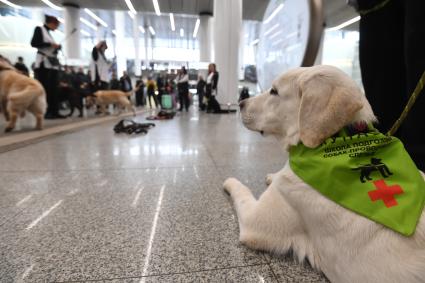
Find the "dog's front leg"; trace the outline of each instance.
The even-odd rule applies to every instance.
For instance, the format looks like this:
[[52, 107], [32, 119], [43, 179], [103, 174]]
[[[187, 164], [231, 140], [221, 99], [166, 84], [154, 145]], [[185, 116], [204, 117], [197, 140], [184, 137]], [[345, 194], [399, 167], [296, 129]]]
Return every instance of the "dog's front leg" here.
[[249, 189], [245, 186], [238, 180], [234, 178], [227, 178], [223, 185], [224, 189], [231, 197], [234, 203], [236, 211], [238, 215], [239, 219], [243, 218], [247, 211], [251, 210], [255, 204], [256, 200]]
[[302, 243], [307, 243], [299, 216], [280, 193], [272, 185], [264, 192], [258, 200], [255, 199], [250, 190], [235, 178], [229, 178], [224, 183], [224, 190], [229, 193], [233, 201], [238, 218], [240, 233], [240, 241], [249, 247], [258, 250], [263, 250], [281, 253], [288, 251], [292, 247], [298, 247]]

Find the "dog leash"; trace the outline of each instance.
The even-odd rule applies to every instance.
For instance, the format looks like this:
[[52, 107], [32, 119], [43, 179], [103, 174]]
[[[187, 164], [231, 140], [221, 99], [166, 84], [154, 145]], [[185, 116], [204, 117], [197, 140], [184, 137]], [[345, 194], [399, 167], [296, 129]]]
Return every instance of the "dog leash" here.
[[379, 10], [386, 6], [391, 0], [385, 0], [380, 3], [376, 5], [369, 9], [362, 10], [358, 10], [358, 13], [362, 16], [363, 16], [368, 14]]
[[417, 84], [414, 91], [413, 92], [408, 101], [408, 102], [400, 116], [396, 121], [392, 127], [387, 133], [386, 135], [388, 136], [392, 136], [399, 128], [407, 116], [414, 104], [417, 98], [421, 92], [424, 87], [425, 79], [425, 71], [424, 71]]

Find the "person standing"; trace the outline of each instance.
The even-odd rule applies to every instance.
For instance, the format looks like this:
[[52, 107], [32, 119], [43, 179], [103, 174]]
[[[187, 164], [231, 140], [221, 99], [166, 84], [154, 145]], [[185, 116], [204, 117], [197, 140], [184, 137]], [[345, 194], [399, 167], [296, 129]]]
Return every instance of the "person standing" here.
[[[356, 7], [361, 17], [359, 29], [359, 55], [362, 79], [366, 95], [379, 121], [377, 128], [385, 134], [397, 120], [425, 69], [425, 18], [423, 14], [425, 10], [425, 0], [360, 0], [356, 1], [350, 0], [349, 3]], [[425, 122], [425, 90], [422, 90], [410, 112], [396, 135], [400, 137], [406, 148], [420, 170], [425, 170]]]
[[60, 63], [56, 55], [61, 48], [61, 45], [56, 43], [50, 33], [58, 28], [59, 22], [57, 18], [53, 16], [45, 15], [45, 22], [43, 26], [36, 26], [31, 42], [31, 46], [37, 49], [36, 59], [34, 66], [35, 77], [43, 86], [46, 92], [46, 96], [48, 107], [45, 116], [46, 119], [51, 119], [64, 118], [66, 117], [59, 114], [58, 84]]
[[216, 69], [216, 65], [214, 63], [210, 63], [208, 67], [208, 75], [206, 83], [206, 96], [208, 100], [207, 111], [208, 113], [213, 112], [220, 112], [220, 106], [217, 100], [216, 101], [217, 90], [219, 75]]
[[19, 72], [27, 76], [29, 76], [29, 70], [25, 64], [24, 61], [23, 57], [19, 56], [17, 61], [14, 66]]
[[100, 41], [97, 45], [93, 47], [91, 60], [90, 64], [90, 68], [92, 87], [92, 91], [94, 92], [98, 90], [105, 90], [108, 88], [109, 76], [109, 72], [110, 66], [105, 56], [105, 52], [108, 47], [106, 41]]
[[139, 80], [136, 81], [136, 88], [135, 92], [136, 100], [136, 106], [144, 106], [145, 104], [144, 89], [145, 85], [141, 76], [140, 76]]
[[127, 72], [125, 71], [123, 71], [123, 75], [120, 79], [120, 86], [122, 91], [124, 92], [128, 92], [132, 91], [133, 87], [132, 86], [131, 78], [129, 77]]
[[189, 98], [189, 79], [186, 68], [183, 65], [177, 76], [176, 80], [179, 99], [180, 106], [178, 111], [182, 111], [184, 106], [185, 108], [187, 113], [189, 111], [189, 107], [190, 103]]
[[112, 74], [111, 81], [110, 79], [109, 89], [114, 90], [120, 90], [120, 81], [118, 80], [116, 72], [113, 71]]
[[206, 83], [202, 76], [203, 75], [199, 75], [198, 79], [197, 88], [197, 92], [199, 103], [198, 101], [199, 106], [199, 110], [201, 110], [201, 111], [205, 110], [204, 98], [205, 94], [205, 89]]
[[155, 107], [158, 108], [158, 101], [155, 92], [157, 89], [156, 82], [150, 77], [149, 76], [147, 83], [146, 83], [148, 99], [150, 108], [152, 109], [152, 101], [151, 101], [153, 98], [155, 105]]

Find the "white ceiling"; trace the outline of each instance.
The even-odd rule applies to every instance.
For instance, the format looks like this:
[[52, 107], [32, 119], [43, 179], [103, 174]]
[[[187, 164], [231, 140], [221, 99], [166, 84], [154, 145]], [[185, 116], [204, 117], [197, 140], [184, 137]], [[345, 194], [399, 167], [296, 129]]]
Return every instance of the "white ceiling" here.
[[[213, 0], [158, 0], [159, 5], [162, 13], [170, 13], [181, 14], [198, 15], [202, 12], [213, 12]], [[62, 3], [70, 3], [75, 4], [83, 8], [113, 10], [128, 10], [124, 0], [60, 0], [62, 1], [54, 0], [49, 0], [60, 7]], [[243, 0], [243, 19], [248, 20], [261, 20], [266, 7], [268, 3], [268, 0]], [[154, 12], [152, 0], [133, 0], [132, 2], [137, 12]], [[47, 7], [44, 3], [39, 0], [10, 0], [12, 3], [27, 7]], [[0, 3], [0, 7], [6, 5], [1, 3]]]
[[[190, 38], [194, 29], [197, 15], [203, 12], [213, 12], [213, 0], [158, 0], [162, 15], [159, 17], [154, 14], [154, 8], [151, 0], [132, 0], [133, 5], [138, 12], [139, 22], [142, 25], [152, 25], [160, 38], [174, 38], [179, 37], [179, 28], [185, 28], [185, 37]], [[112, 27], [114, 26], [114, 19], [113, 10], [118, 10], [129, 11], [124, 0], [49, 0], [60, 6], [64, 3], [71, 3], [79, 5], [82, 8], [87, 8], [91, 9]], [[347, 5], [345, 0], [323, 0], [323, 5], [326, 23], [326, 27], [332, 27], [340, 24], [345, 21], [357, 16], [356, 11]], [[243, 0], [243, 19], [261, 21], [269, 0]], [[45, 8], [47, 7], [41, 0], [9, 0], [14, 3], [26, 7], [40, 7]], [[176, 31], [172, 32], [170, 28], [169, 13], [171, 12], [175, 14]], [[132, 34], [132, 25], [130, 17], [126, 16], [126, 33]], [[82, 16], [95, 24], [95, 21], [85, 13], [81, 12]], [[358, 22], [345, 29], [358, 29]], [[0, 3], [0, 7], [5, 7], [5, 4]], [[92, 33], [91, 29], [83, 28]], [[54, 14], [56, 11], [51, 10]]]

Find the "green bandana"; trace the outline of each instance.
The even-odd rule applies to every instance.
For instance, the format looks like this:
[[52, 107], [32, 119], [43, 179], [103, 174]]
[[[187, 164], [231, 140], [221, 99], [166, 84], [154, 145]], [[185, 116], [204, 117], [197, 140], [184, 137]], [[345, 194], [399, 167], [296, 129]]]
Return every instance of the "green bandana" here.
[[425, 197], [425, 184], [424, 180], [402, 144], [397, 138], [386, 136], [376, 131], [348, 136], [344, 129], [338, 136], [327, 139], [323, 144], [314, 149], [308, 148], [301, 143], [290, 148], [289, 155], [290, 166], [297, 176], [322, 194], [340, 205], [372, 220], [388, 227], [406, 236], [412, 235], [415, 231], [417, 223], [422, 213]]

